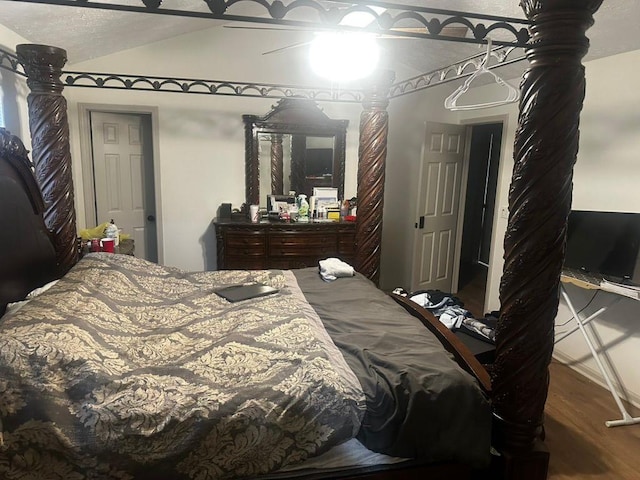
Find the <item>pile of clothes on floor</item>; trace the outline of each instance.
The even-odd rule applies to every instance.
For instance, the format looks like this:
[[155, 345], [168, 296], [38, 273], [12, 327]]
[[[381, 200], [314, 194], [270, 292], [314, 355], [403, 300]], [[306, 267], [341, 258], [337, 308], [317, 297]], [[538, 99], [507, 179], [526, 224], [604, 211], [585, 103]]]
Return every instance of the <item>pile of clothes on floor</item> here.
[[423, 290], [411, 293], [406, 292], [403, 288], [396, 288], [394, 293], [404, 296], [428, 310], [443, 324], [448, 328], [453, 331], [460, 329], [464, 329], [466, 333], [488, 342], [495, 343], [495, 330], [499, 314], [498, 312], [492, 312], [487, 314], [481, 319], [476, 319], [468, 310], [464, 309], [464, 304], [461, 300], [449, 293], [446, 293], [439, 290]]

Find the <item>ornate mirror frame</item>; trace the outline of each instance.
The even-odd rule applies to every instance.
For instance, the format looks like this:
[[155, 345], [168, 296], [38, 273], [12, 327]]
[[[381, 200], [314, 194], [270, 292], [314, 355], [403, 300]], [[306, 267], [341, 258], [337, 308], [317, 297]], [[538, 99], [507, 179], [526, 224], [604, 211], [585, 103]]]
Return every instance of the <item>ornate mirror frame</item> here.
[[[333, 120], [326, 115], [313, 100], [298, 98], [282, 98], [265, 116], [243, 115], [245, 127], [245, 167], [246, 205], [260, 205], [260, 178], [259, 137], [268, 134], [272, 134], [271, 157], [271, 193], [281, 191], [283, 182], [283, 167], [282, 134], [292, 134], [294, 143], [296, 136], [325, 136], [334, 138], [333, 181], [332, 186], [338, 188], [338, 198], [344, 198], [345, 157], [347, 120]], [[302, 165], [292, 158], [292, 178], [291, 185], [301, 185], [304, 179], [299, 179], [300, 175], [304, 176]]]

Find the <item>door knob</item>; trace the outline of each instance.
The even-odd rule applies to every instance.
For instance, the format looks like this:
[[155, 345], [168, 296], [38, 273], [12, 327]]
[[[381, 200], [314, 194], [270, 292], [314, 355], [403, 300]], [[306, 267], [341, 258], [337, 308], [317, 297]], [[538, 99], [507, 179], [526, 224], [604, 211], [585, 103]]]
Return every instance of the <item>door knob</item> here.
[[147, 218], [148, 221], [151, 222], [155, 222], [155, 216], [153, 215], [148, 215]]

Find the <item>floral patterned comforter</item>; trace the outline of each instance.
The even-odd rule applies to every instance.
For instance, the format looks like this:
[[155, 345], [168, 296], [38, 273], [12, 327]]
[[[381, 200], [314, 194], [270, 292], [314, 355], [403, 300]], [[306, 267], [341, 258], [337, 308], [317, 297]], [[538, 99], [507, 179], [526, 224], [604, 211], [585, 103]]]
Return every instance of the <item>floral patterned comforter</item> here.
[[[357, 434], [365, 405], [362, 388], [302, 295], [291, 272], [269, 271], [237, 271], [188, 273], [124, 255], [89, 254], [54, 286], [17, 312], [0, 318], [0, 478], [126, 479], [131, 478], [217, 479], [238, 478], [269, 472], [316, 455]], [[262, 282], [280, 289], [278, 294], [231, 304], [214, 293], [218, 287], [248, 282]]]

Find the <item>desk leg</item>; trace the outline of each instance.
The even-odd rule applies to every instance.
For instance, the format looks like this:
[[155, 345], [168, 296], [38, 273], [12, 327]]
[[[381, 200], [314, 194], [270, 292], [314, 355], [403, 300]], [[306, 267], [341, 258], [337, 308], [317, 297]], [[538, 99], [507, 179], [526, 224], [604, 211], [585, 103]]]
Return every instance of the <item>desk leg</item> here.
[[[554, 344], [559, 342], [570, 335], [576, 331], [580, 329], [580, 321], [576, 321], [577, 325], [554, 339]], [[607, 310], [607, 307], [602, 307], [588, 317], [581, 321], [583, 326], [586, 325], [606, 310]]]
[[606, 310], [606, 307], [601, 308], [594, 314], [584, 321], [580, 318], [567, 293], [563, 285], [560, 285], [561, 293], [577, 324], [577, 327], [581, 332], [604, 378], [609, 390], [613, 397], [620, 411], [623, 418], [619, 420], [608, 421], [604, 422], [607, 427], [611, 427], [636, 424], [640, 424], [640, 417], [631, 417], [624, 406], [612, 383], [610, 378], [591, 340], [586, 331], [585, 326], [587, 322], [592, 320], [598, 315]]

